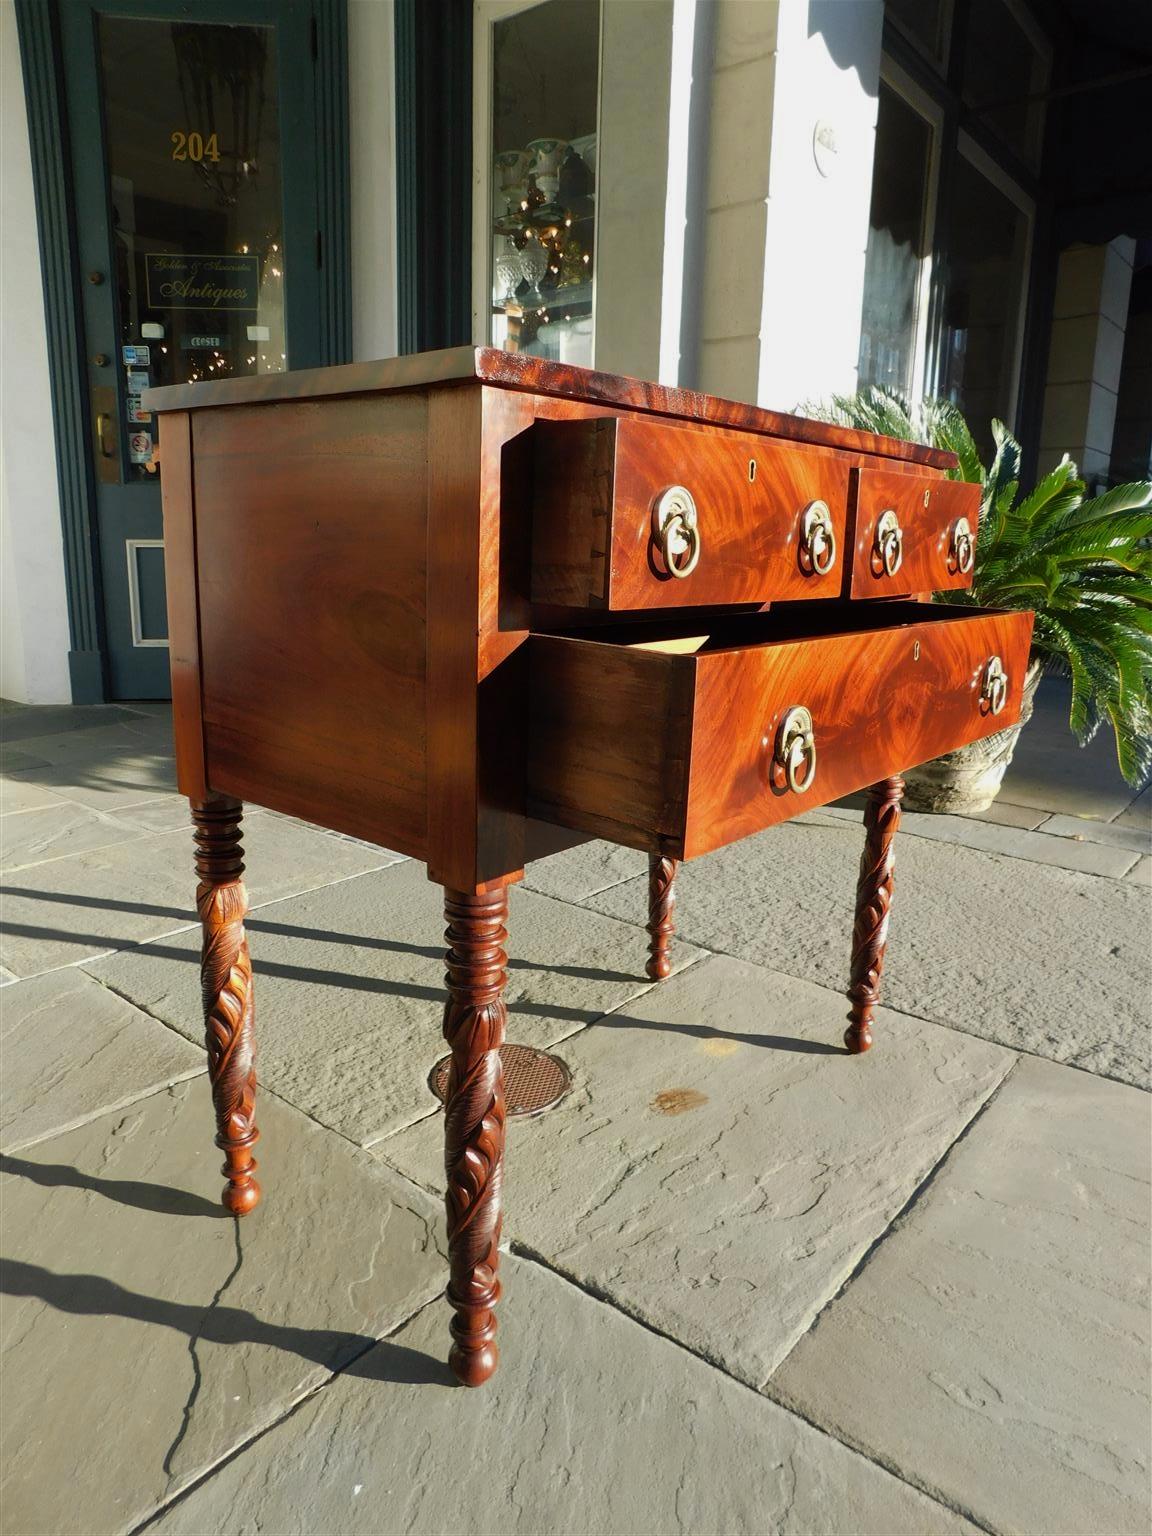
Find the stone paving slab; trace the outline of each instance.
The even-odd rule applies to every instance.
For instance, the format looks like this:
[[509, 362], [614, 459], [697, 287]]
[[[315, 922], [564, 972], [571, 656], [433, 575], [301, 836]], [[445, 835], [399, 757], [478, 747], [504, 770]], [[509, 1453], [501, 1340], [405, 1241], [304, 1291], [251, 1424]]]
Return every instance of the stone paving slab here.
[[134, 752], [112, 757], [106, 754], [85, 757], [65, 764], [46, 764], [37, 759], [25, 764], [5, 762], [4, 771], [81, 804], [105, 811], [113, 811], [177, 792], [174, 763], [171, 758], [148, 749], [145, 743]]
[[49, 806], [59, 806], [67, 800], [65, 791], [48, 789], [29, 780], [8, 776], [0, 776], [0, 817]]
[[1127, 880], [1137, 882], [1145, 886], [1152, 886], [1152, 856], [1145, 856], [1140, 858], [1126, 876]]
[[[0, 891], [4, 934], [0, 938], [0, 962], [19, 975], [31, 975], [119, 949], [196, 922], [192, 832], [182, 829], [40, 864], [6, 877]], [[271, 901], [392, 862], [399, 856], [354, 845], [258, 812], [244, 817], [248, 891], [253, 904]]]
[[997, 799], [989, 806], [975, 815], [972, 819], [998, 825], [1022, 828], [1026, 830], [1034, 830], [1043, 822], [1046, 813], [1033, 807], [1017, 805]]
[[0, 870], [7, 873], [44, 862], [49, 859], [106, 847], [144, 835], [144, 830], [125, 821], [119, 821], [80, 805], [58, 799], [54, 804], [0, 817]]
[[6, 992], [0, 1012], [0, 1054], [5, 1068], [0, 1076], [0, 1145], [9, 1150], [78, 1124], [174, 1082], [205, 1072], [205, 1053], [137, 1009], [78, 968], [69, 967], [18, 983]]
[[958, 1536], [973, 1529], [966, 1521], [734, 1382], [533, 1264], [508, 1259], [501, 1319], [502, 1365], [482, 1391], [453, 1390], [433, 1364], [443, 1348], [443, 1309], [432, 1306], [367, 1357], [357, 1379], [340, 1378], [160, 1517], [154, 1529], [165, 1536], [275, 1532], [279, 1536], [380, 1536], [384, 1533], [512, 1532], [527, 1536], [635, 1536], [676, 1531], [733, 1536]]
[[[993, 823], [977, 818], [954, 815], [905, 811], [901, 815], [900, 836], [916, 836], [963, 845], [973, 849], [1090, 874], [1122, 878], [1140, 855], [1129, 845], [1133, 833], [1122, 831], [1119, 837], [1109, 835], [1114, 829], [1107, 823], [1087, 821], [1078, 817], [1048, 818], [1039, 831]], [[853, 808], [831, 808], [825, 814], [861, 826], [861, 812]], [[1049, 836], [1049, 821], [1071, 824], [1076, 834], [1061, 831]]]
[[[911, 1018], [882, 1014], [876, 1050], [858, 1059], [842, 1050], [845, 1000], [826, 989], [732, 959], [711, 957], [566, 1042], [562, 1053], [577, 1079], [571, 1098], [539, 1120], [512, 1122], [505, 1188], [508, 1236], [574, 1279], [756, 1387], [764, 1381], [1009, 1070], [1014, 1057], [1000, 1048]], [[428, 1189], [442, 1189], [440, 1116], [377, 1146], [379, 1154]]]
[[971, 1135], [956, 1148], [933, 1183], [775, 1375], [768, 1390], [837, 1435], [971, 1511], [989, 1530], [1076, 1536], [1110, 1536], [1147, 1532], [1149, 1517], [1148, 1289], [1149, 1099], [1135, 1090], [1036, 1060], [1023, 1060]]
[[[248, 927], [255, 974], [260, 1074], [276, 1091], [315, 1118], [359, 1143], [369, 1143], [437, 1109], [426, 1078], [446, 1049], [441, 1033], [444, 989], [442, 892], [415, 862], [407, 861], [381, 872], [287, 901], [253, 917]], [[510, 894], [508, 1039], [545, 1048], [651, 987], [643, 973], [647, 939], [641, 930], [515, 887]], [[92, 972], [193, 1041], [203, 1036], [197, 975], [199, 937], [194, 931], [94, 964]], [[676, 961], [682, 967], [699, 958], [699, 951], [685, 944]]]
[[[1026, 830], [1035, 830], [1047, 819], [1048, 813], [1036, 808], [996, 800], [982, 811], [969, 816], [949, 817], [955, 820], [968, 820], [1008, 827], [1014, 827]], [[840, 810], [852, 810], [860, 820], [867, 796], [861, 791], [834, 802], [824, 809], [830, 814]]]
[[6, 774], [46, 769], [50, 766], [46, 760], [19, 747], [12, 746], [6, 742], [0, 742], [0, 772]]
[[5, 740], [11, 742], [44, 737], [55, 734], [72, 734], [130, 721], [134, 718], [134, 711], [113, 705], [78, 706], [74, 705], [22, 706], [4, 710], [3, 736]]
[[[183, 830], [191, 840], [192, 834], [192, 821], [188, 800], [180, 795], [167, 795], [160, 798], [140, 802], [124, 808], [100, 812], [112, 822], [144, 832], [160, 832]], [[245, 812], [245, 827], [256, 812], [254, 808]], [[263, 816], [272, 813], [259, 812]]]
[[1065, 839], [1083, 839], [1142, 854], [1152, 853], [1152, 827], [1138, 825], [1135, 818], [1108, 823], [1095, 822], [1084, 818], [1065, 815], [1052, 815], [1042, 825], [1042, 833]]
[[1120, 775], [1111, 730], [1102, 728], [1086, 748], [1079, 747], [1068, 726], [1070, 688], [1066, 679], [1046, 676], [1038, 689], [1033, 718], [1021, 733], [998, 797], [998, 803], [1013, 803], [1045, 810], [1110, 821], [1130, 806], [1137, 793]]
[[1119, 826], [1133, 826], [1146, 831], [1152, 826], [1152, 786], [1146, 788], [1113, 820], [1112, 825]]
[[[615, 884], [647, 873], [647, 855], [639, 851], [596, 840], [531, 863], [525, 873], [524, 886], [569, 902], [580, 902]], [[638, 920], [645, 922], [647, 917], [646, 902]]]
[[63, 767], [96, 759], [111, 765], [121, 758], [133, 760], [145, 751], [159, 758], [171, 758], [175, 751], [170, 723], [163, 719], [130, 716], [122, 723], [110, 724], [90, 729], [69, 731], [21, 740], [18, 748], [41, 759], [53, 767]]
[[[1142, 1086], [1148, 1083], [1148, 1000], [1152, 992], [1149, 895], [1137, 882], [1105, 880], [917, 837], [900, 837], [896, 848], [896, 885], [882, 995], [890, 1006], [1024, 1051], [1075, 1064]], [[684, 866], [678, 881], [678, 926], [686, 939], [840, 989], [847, 982], [856, 880], [863, 829], [847, 823], [837, 826], [788, 823]], [[590, 898], [588, 905], [615, 916], [632, 917], [644, 890], [634, 880]]]
[[207, 1467], [271, 1423], [339, 1366], [377, 1378], [378, 1366], [357, 1358], [439, 1292], [445, 1281], [437, 1205], [342, 1140], [266, 1094], [262, 1108], [264, 1204], [238, 1223], [218, 1206], [220, 1158], [205, 1084], [182, 1084], [2, 1161], [5, 1305], [2, 1326], [5, 1411], [1, 1425], [4, 1525], [15, 1536], [82, 1536], [128, 1530]]

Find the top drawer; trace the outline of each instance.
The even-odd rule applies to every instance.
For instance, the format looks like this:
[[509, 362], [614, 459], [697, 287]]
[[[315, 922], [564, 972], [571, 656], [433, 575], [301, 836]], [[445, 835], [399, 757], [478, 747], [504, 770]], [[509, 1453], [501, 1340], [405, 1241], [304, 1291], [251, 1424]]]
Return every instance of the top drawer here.
[[981, 492], [979, 485], [886, 470], [863, 468], [852, 471], [854, 490], [850, 592], [852, 598], [889, 597], [971, 586]]
[[768, 441], [761, 437], [687, 429], [633, 417], [604, 417], [570, 421], [537, 421], [533, 426], [533, 509], [532, 601], [542, 604], [621, 611], [837, 597], [843, 592], [849, 466], [845, 460], [823, 450]]

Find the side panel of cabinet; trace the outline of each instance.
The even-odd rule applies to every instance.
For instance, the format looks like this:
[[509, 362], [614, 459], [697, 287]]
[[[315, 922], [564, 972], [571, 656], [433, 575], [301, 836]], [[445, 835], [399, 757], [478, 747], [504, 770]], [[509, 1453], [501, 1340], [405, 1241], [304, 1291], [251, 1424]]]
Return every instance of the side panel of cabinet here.
[[211, 788], [423, 857], [425, 842], [425, 741], [427, 404], [422, 394], [399, 394], [238, 407], [194, 413], [192, 421], [205, 748]]

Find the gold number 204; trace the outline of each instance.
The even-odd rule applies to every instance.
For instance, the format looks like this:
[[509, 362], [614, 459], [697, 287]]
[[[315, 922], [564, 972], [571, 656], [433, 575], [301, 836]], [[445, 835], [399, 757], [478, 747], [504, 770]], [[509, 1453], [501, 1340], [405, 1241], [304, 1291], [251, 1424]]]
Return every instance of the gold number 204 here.
[[214, 132], [206, 138], [198, 132], [185, 133], [181, 131], [173, 131], [170, 138], [173, 148], [171, 158], [176, 161], [190, 161], [196, 163], [207, 160], [217, 163], [220, 159], [217, 134]]

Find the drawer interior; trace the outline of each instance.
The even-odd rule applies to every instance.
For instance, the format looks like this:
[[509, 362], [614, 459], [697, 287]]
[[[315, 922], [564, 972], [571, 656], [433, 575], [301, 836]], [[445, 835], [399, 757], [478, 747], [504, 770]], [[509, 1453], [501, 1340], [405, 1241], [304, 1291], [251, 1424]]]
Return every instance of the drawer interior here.
[[675, 655], [705, 655], [820, 637], [859, 635], [928, 624], [961, 623], [1000, 612], [975, 606], [897, 601], [852, 605], [804, 603], [778, 605], [764, 613], [708, 615], [704, 623], [700, 615], [672, 616], [661, 620], [600, 625], [592, 635], [583, 629], [555, 628], [539, 632], [639, 650]]

